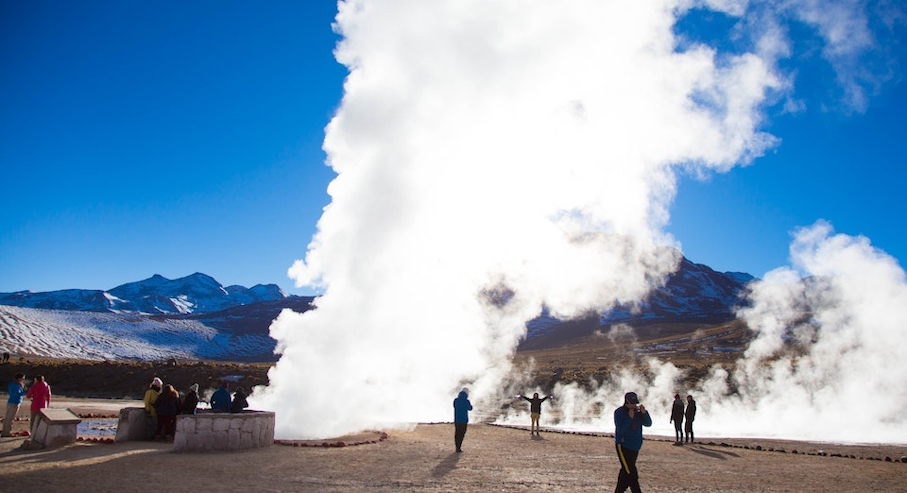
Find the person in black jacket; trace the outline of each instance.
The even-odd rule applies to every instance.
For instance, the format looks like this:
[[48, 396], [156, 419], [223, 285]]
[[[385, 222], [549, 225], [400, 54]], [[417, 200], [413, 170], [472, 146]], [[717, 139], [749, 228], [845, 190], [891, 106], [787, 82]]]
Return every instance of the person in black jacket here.
[[179, 407], [179, 395], [175, 388], [168, 383], [157, 398], [154, 405], [156, 410], [158, 419], [155, 434], [155, 438], [165, 439], [168, 435], [172, 439], [175, 435], [175, 420]]
[[532, 399], [521, 395], [519, 397], [529, 402], [530, 404], [531, 428], [530, 436], [531, 435], [539, 436], [540, 431], [539, 422], [541, 411], [541, 404], [546, 400], [551, 399], [550, 395], [544, 398], [540, 398], [538, 393], [534, 393]]
[[675, 397], [672, 408], [671, 417], [669, 421], [674, 423], [675, 431], [675, 445], [679, 445], [683, 443], [683, 436], [682, 425], [684, 417], [684, 404], [679, 394], [675, 394]]
[[246, 398], [247, 396], [242, 387], [237, 387], [237, 388], [233, 396], [230, 412], [235, 413], [241, 413], [249, 405]]
[[687, 395], [687, 404], [685, 416], [686, 418], [685, 433], [686, 431], [686, 440], [690, 443], [694, 443], [693, 423], [696, 413], [697, 408], [696, 403], [691, 395]]
[[181, 410], [182, 414], [196, 414], [198, 402], [198, 395], [197, 393], [199, 385], [196, 383], [189, 387], [189, 391], [184, 399], [183, 404]]

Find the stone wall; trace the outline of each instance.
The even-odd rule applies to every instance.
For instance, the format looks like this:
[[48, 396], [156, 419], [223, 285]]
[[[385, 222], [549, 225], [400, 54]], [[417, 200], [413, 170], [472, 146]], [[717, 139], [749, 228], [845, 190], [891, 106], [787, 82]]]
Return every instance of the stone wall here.
[[120, 410], [116, 434], [114, 441], [117, 442], [141, 440], [149, 440], [150, 418], [145, 412], [143, 407], [127, 407]]
[[177, 415], [176, 428], [173, 451], [228, 451], [267, 447], [274, 443], [275, 413], [263, 411], [245, 411], [241, 413], [221, 413], [203, 412], [193, 415]]

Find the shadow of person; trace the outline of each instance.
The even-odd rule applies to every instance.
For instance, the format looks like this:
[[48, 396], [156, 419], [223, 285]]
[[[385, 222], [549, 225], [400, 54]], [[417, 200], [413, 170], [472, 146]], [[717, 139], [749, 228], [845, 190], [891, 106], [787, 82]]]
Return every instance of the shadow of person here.
[[531, 438], [533, 440], [545, 440], [539, 435], [532, 435]]
[[445, 458], [437, 465], [433, 469], [431, 473], [431, 477], [439, 478], [444, 476], [451, 471], [456, 468], [457, 463], [461, 454], [456, 453], [452, 453]]
[[692, 446], [688, 447], [683, 447], [687, 450], [709, 457], [722, 460], [728, 460], [724, 455], [735, 457], [739, 457], [739, 455], [732, 452], [715, 450], [706, 448], [701, 446]]

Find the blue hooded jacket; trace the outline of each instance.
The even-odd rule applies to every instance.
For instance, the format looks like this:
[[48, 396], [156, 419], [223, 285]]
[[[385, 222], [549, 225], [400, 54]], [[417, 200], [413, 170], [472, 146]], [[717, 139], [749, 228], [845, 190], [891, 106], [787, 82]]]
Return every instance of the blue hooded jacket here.
[[468, 412], [472, 410], [473, 408], [469, 400], [465, 391], [461, 391], [458, 396], [453, 402], [454, 412], [454, 423], [468, 423]]
[[615, 431], [614, 437], [616, 443], [628, 449], [640, 451], [643, 443], [643, 426], [648, 427], [652, 425], [652, 420], [648, 412], [643, 413], [635, 412], [632, 418], [629, 415], [629, 410], [625, 406], [621, 406], [614, 411]]

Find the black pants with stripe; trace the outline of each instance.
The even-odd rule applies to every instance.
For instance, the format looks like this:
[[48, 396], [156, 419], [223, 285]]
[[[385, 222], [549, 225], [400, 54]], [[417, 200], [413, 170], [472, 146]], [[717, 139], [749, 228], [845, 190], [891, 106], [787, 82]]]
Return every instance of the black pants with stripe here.
[[615, 493], [622, 493], [629, 487], [633, 493], [641, 493], [636, 465], [636, 463], [639, 451], [626, 448], [619, 444], [616, 444], [616, 448], [621, 467], [618, 477], [617, 485], [615, 489]]

